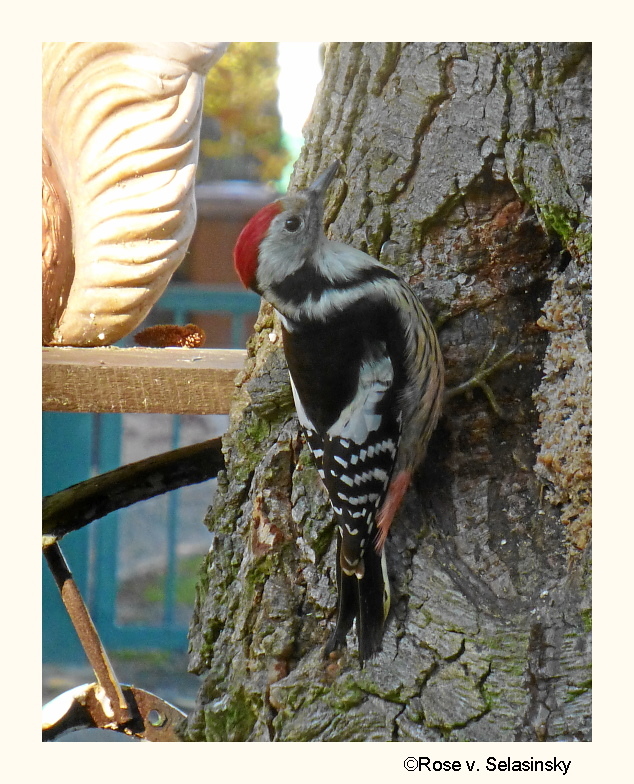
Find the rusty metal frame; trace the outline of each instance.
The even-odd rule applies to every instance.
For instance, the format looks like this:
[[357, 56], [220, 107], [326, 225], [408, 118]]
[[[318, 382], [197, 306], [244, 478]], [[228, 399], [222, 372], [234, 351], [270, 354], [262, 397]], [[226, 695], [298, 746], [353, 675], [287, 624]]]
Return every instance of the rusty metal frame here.
[[43, 552], [61, 595], [62, 600], [97, 679], [97, 683], [85, 685], [69, 691], [47, 704], [44, 709], [43, 728], [43, 740], [53, 740], [64, 732], [75, 729], [91, 727], [118, 731], [150, 741], [169, 742], [180, 741], [175, 729], [186, 717], [182, 711], [153, 694], [135, 687], [120, 684], [104, 647], [58, 543], [53, 543], [43, 548]]
[[176, 742], [180, 741], [176, 731], [179, 724], [185, 719], [185, 715], [177, 708], [151, 693], [136, 687], [125, 685], [121, 686], [131, 718], [124, 724], [117, 724], [112, 716], [99, 684], [93, 683], [77, 687], [60, 695], [46, 705], [43, 712], [42, 741], [53, 741], [66, 732], [81, 729], [109, 729], [152, 742]]

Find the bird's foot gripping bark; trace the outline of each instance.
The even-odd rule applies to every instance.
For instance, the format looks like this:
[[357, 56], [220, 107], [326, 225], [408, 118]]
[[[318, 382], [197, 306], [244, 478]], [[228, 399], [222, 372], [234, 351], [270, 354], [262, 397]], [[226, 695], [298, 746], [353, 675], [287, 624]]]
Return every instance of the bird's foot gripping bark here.
[[499, 418], [505, 421], [511, 421], [512, 417], [504, 412], [497, 401], [493, 392], [487, 381], [496, 372], [511, 359], [516, 356], [518, 350], [517, 346], [505, 353], [495, 361], [491, 361], [497, 350], [497, 338], [496, 338], [483, 361], [470, 379], [445, 391], [445, 401], [479, 387], [485, 395], [492, 409]]

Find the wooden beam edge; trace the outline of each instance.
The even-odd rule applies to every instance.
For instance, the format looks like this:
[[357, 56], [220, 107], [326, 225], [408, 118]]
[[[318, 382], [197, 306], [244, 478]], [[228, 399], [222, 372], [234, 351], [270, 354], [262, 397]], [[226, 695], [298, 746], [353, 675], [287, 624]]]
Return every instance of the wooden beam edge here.
[[102, 347], [90, 348], [58, 347], [45, 347], [43, 351], [42, 406], [45, 411], [112, 413], [223, 414], [228, 413], [235, 390], [235, 381], [246, 360], [246, 351], [217, 349], [164, 349]]

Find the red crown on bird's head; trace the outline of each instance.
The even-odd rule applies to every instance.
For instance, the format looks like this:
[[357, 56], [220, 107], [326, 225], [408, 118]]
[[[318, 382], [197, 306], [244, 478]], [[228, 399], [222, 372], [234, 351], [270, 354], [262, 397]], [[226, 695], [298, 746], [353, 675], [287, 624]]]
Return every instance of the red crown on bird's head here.
[[246, 288], [254, 288], [256, 281], [256, 272], [258, 264], [258, 256], [260, 244], [266, 235], [272, 221], [282, 210], [282, 205], [280, 201], [275, 201], [260, 209], [248, 222], [242, 230], [236, 242], [233, 254], [235, 270]]

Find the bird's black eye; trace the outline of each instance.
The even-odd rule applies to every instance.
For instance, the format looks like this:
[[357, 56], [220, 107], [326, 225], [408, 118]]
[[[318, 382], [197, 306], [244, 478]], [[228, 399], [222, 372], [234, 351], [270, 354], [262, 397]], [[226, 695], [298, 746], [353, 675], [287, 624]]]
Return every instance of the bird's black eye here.
[[301, 227], [302, 223], [301, 219], [297, 216], [294, 215], [287, 218], [284, 225], [285, 229], [290, 232], [295, 232]]

